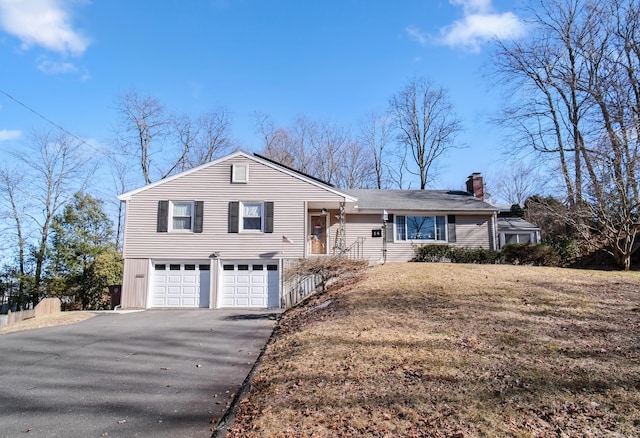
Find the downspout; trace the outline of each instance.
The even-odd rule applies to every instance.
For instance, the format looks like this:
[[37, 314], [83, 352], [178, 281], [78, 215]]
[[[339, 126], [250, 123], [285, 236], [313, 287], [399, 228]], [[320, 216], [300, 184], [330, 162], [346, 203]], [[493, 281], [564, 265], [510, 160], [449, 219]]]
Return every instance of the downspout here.
[[498, 249], [497, 241], [498, 237], [497, 222], [497, 213], [498, 212], [494, 211], [492, 217], [492, 237], [493, 235], [492, 248], [490, 248], [494, 251]]
[[382, 248], [383, 256], [383, 266], [386, 262], [387, 258], [387, 231], [388, 214], [386, 210], [383, 210], [382, 219], [382, 230], [383, 250]]
[[308, 247], [307, 243], [308, 229], [309, 216], [308, 205], [307, 201], [304, 201], [303, 206], [304, 211], [303, 216], [304, 217], [303, 232], [302, 245], [303, 243], [303, 257], [305, 260], [308, 256]]
[[345, 202], [340, 202], [339, 211], [339, 219], [337, 241], [335, 242], [335, 246], [338, 250], [339, 254], [345, 254], [346, 248], [346, 233], [345, 229], [346, 225], [345, 210]]

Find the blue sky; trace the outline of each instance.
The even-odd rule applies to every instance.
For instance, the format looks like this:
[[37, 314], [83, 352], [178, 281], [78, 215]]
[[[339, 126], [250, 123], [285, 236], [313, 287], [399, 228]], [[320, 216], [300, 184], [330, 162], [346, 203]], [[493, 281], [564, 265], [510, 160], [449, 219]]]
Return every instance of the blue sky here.
[[465, 130], [458, 142], [467, 148], [450, 152], [441, 162], [442, 170], [435, 188], [461, 188], [466, 176], [475, 170], [491, 175], [500, 171], [505, 140], [498, 128], [487, 122], [499, 104], [496, 87], [485, 77], [492, 50], [489, 40], [496, 35], [507, 38], [522, 36], [524, 27], [517, 14], [517, 0], [317, 0], [212, 0], [208, 1], [106, 0], [0, 0], [0, 153], [17, 150], [29, 129], [48, 126], [44, 120], [12, 99], [8, 95], [97, 147], [107, 146], [117, 120], [116, 96], [132, 89], [158, 97], [171, 111], [200, 113], [223, 105], [233, 114], [233, 132], [244, 151], [255, 151], [261, 146], [254, 132], [252, 114], [257, 111], [269, 114], [280, 124], [287, 125], [297, 116], [336, 122], [355, 129], [368, 112], [385, 109], [390, 96], [399, 90], [412, 75], [425, 76], [446, 89]]

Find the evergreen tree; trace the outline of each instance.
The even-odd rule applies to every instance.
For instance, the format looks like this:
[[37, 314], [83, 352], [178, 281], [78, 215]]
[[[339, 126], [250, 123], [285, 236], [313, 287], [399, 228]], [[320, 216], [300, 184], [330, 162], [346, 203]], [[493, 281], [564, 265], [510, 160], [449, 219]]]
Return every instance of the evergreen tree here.
[[74, 295], [81, 303], [83, 309], [105, 307], [108, 303], [104, 301], [108, 285], [121, 282], [122, 260], [114, 245], [112, 224], [103, 209], [102, 201], [78, 191], [70, 203], [64, 208], [63, 212], [55, 217], [52, 225], [53, 235], [51, 248], [50, 285], [50, 293], [57, 295]]

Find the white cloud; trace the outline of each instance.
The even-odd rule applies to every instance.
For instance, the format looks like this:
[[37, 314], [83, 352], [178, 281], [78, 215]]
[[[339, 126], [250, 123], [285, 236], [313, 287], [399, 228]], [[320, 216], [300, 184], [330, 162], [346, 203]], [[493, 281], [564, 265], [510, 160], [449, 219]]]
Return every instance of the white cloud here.
[[414, 26], [409, 26], [405, 28], [405, 32], [412, 38], [416, 40], [420, 45], [424, 46], [427, 42], [427, 38], [425, 34], [423, 34], [421, 30]]
[[491, 12], [492, 8], [492, 0], [450, 0], [450, 3], [455, 6], [462, 6], [464, 9], [464, 14], [466, 15], [478, 13], [487, 13]]
[[450, 0], [451, 5], [463, 7], [463, 18], [441, 29], [440, 43], [454, 47], [463, 47], [473, 51], [479, 51], [482, 44], [495, 38], [516, 38], [524, 35], [524, 23], [512, 12], [500, 13], [494, 12], [491, 0]]
[[9, 130], [3, 129], [5, 130], [0, 130], [0, 141], [14, 140], [15, 139], [19, 138], [22, 134], [23, 133], [19, 130]]
[[89, 45], [89, 39], [73, 28], [69, 10], [72, 0], [0, 0], [0, 26], [4, 31], [17, 37], [22, 41], [21, 49], [26, 50], [35, 45], [65, 55], [81, 55]]
[[40, 57], [38, 65], [38, 69], [47, 74], [53, 74], [75, 73], [79, 70], [74, 64], [67, 62], [52, 61], [52, 60], [42, 57]]

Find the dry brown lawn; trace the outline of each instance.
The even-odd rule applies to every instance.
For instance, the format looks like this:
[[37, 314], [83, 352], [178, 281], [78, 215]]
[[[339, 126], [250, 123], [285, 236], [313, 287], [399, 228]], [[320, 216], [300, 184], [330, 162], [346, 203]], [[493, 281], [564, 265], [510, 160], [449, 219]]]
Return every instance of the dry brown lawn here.
[[[504, 436], [527, 437], [639, 437], [640, 429], [640, 274], [586, 271], [534, 267], [406, 263], [381, 266], [369, 269], [362, 279], [326, 292], [284, 315], [256, 373], [249, 395], [241, 403], [234, 426], [229, 429], [227, 437], [340, 437], [363, 436], [386, 437]], [[313, 307], [331, 300], [327, 307]]]
[[21, 331], [54, 326], [71, 324], [83, 321], [96, 315], [90, 312], [84, 312], [74, 311], [72, 312], [61, 312], [37, 318], [30, 318], [8, 326], [0, 327], [0, 335], [13, 332]]

